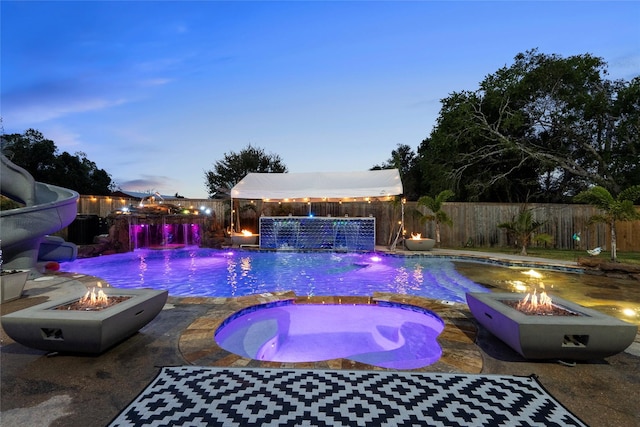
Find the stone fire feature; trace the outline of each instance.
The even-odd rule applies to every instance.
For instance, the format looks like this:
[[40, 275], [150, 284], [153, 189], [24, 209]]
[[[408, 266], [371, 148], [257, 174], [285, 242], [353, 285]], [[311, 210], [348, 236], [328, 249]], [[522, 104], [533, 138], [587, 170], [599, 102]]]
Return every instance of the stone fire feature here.
[[1, 320], [3, 329], [15, 341], [29, 347], [47, 351], [99, 354], [132, 335], [156, 317], [166, 302], [169, 292], [149, 289], [139, 289], [135, 290], [112, 288], [101, 289], [110, 297], [125, 296], [130, 298], [99, 311], [69, 310], [57, 310], [56, 307], [64, 306], [78, 301], [80, 297], [61, 299], [50, 301], [2, 316]]
[[622, 352], [634, 341], [637, 331], [637, 326], [554, 296], [553, 305], [578, 314], [573, 316], [539, 315], [527, 315], [503, 303], [502, 301], [521, 301], [526, 294], [512, 293], [466, 293], [469, 309], [478, 322], [517, 352], [527, 359], [591, 360], [604, 358]]

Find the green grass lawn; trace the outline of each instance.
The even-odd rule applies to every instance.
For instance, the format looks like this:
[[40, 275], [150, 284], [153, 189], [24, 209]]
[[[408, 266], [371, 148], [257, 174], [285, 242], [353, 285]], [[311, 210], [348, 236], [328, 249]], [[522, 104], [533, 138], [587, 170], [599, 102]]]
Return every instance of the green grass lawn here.
[[[575, 261], [580, 257], [589, 257], [588, 253], [584, 250], [566, 250], [537, 248], [533, 247], [527, 249], [528, 256], [545, 258], [569, 261]], [[518, 255], [521, 250], [513, 248], [503, 248], [499, 247], [481, 248], [458, 247], [450, 249], [469, 250]], [[621, 263], [640, 265], [640, 252], [633, 252], [617, 251], [617, 261]], [[611, 255], [610, 251], [602, 251], [597, 258], [609, 261]]]

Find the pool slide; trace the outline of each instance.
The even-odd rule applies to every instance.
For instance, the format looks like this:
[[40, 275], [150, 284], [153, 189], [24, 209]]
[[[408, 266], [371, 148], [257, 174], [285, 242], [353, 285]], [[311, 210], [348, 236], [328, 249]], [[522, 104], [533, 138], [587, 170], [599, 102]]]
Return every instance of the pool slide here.
[[38, 260], [68, 260], [75, 257], [77, 250], [74, 244], [49, 235], [67, 226], [76, 218], [78, 192], [52, 185], [36, 182], [27, 171], [0, 154], [0, 194], [17, 201], [23, 202], [25, 206], [20, 208], [0, 211], [0, 247], [2, 251], [3, 269], [35, 269]]

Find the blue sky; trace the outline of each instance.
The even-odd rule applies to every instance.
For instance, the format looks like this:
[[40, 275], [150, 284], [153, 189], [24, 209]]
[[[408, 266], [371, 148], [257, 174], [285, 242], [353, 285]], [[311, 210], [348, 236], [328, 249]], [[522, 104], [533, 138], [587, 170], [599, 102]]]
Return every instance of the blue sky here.
[[5, 133], [21, 133], [33, 127], [55, 142], [60, 151], [83, 152], [124, 189], [206, 198], [204, 173], [227, 153], [238, 152], [249, 144], [280, 156], [291, 172], [366, 170], [387, 160], [398, 143], [416, 148], [431, 131], [440, 111], [440, 100], [455, 91], [474, 90], [485, 76], [513, 63], [514, 55], [537, 47], [541, 53], [565, 56], [589, 53], [603, 58], [609, 65], [609, 78], [630, 80], [640, 74], [640, 2], [555, 1], [515, 2], [452, 1], [332, 2], [112, 1], [4, 1], [0, 2], [1, 30], [1, 76], [0, 109]]

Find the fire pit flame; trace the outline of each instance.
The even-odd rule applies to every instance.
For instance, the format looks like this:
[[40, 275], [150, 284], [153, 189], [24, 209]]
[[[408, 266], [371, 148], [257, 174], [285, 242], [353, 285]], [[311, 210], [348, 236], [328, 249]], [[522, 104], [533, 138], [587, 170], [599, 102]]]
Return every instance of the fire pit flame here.
[[533, 294], [529, 293], [517, 304], [516, 308], [521, 311], [527, 314], [545, 314], [548, 312], [550, 313], [553, 309], [552, 299], [543, 291], [538, 295], [534, 289]]
[[411, 239], [414, 240], [420, 240], [421, 238], [421, 233], [415, 233], [417, 234], [412, 233], [411, 235]]
[[244, 230], [241, 230], [242, 235], [245, 236], [251, 236], [254, 234], [250, 231], [246, 230], [242, 229]]
[[[88, 291], [82, 298], [73, 302], [56, 307], [56, 310], [96, 311], [99, 311], [111, 307], [130, 298], [130, 296], [109, 296], [101, 289], [96, 292], [96, 286]], [[99, 281], [97, 287], [100, 288], [103, 286]]]
[[[96, 294], [96, 288], [94, 287], [85, 294], [79, 301], [79, 305], [88, 309], [95, 308], [103, 308], [109, 306], [109, 299], [102, 289], [99, 289]], [[101, 284], [102, 283], [98, 282], [98, 287], [101, 288]]]

